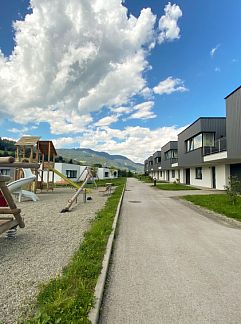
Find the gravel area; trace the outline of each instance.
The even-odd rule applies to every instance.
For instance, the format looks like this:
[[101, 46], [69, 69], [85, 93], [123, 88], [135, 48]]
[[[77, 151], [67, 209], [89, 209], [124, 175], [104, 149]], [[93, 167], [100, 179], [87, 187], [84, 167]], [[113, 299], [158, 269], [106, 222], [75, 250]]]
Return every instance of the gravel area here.
[[82, 196], [80, 196], [78, 204], [68, 213], [61, 214], [60, 211], [66, 204], [69, 198], [74, 194], [74, 190], [69, 188], [59, 188], [51, 192], [38, 194], [40, 201], [36, 202], [26, 201], [16, 204], [22, 209], [26, 227], [17, 231], [17, 237], [14, 239], [7, 239], [5, 234], [0, 236], [0, 324], [17, 323], [17, 319], [21, 312], [28, 307], [31, 300], [32, 302], [38, 291], [39, 284], [47, 281], [61, 272], [62, 268], [67, 264], [74, 252], [78, 248], [83, 236], [84, 232], [89, 228], [90, 222], [95, 216], [96, 212], [103, 207], [107, 197], [95, 190], [87, 195], [93, 198], [85, 204], [82, 201]]

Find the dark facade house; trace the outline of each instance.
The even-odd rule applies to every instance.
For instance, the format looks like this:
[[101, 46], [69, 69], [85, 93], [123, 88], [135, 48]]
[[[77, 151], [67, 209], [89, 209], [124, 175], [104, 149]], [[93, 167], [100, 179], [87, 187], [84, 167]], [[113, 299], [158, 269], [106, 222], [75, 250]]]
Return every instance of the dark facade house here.
[[172, 164], [177, 162], [178, 160], [178, 142], [176, 141], [171, 141], [169, 142], [161, 148], [161, 153], [162, 151], [161, 157], [162, 161], [161, 163], [161, 167], [163, 170], [170, 169], [172, 166]]
[[153, 163], [154, 165], [153, 160], [153, 155], [151, 156], [147, 159], [148, 161], [148, 171], [149, 173], [153, 172]]
[[160, 167], [161, 169], [161, 151], [156, 151], [153, 155], [153, 168], [154, 172], [158, 172], [159, 170]]
[[[209, 118], [211, 117], [201, 117], [193, 123], [178, 135], [178, 167], [188, 167], [200, 165], [203, 163], [203, 156], [208, 154], [215, 153], [224, 149], [226, 149], [226, 117]], [[219, 142], [220, 144], [220, 150], [219, 147]]]
[[144, 174], [146, 174], [147, 176], [148, 172], [148, 160], [147, 158], [144, 162]]
[[241, 181], [241, 86], [226, 97], [226, 117], [201, 117], [194, 122], [178, 135], [178, 141], [173, 141], [169, 142], [161, 148], [161, 166], [155, 167], [155, 155], [153, 164], [150, 169], [150, 162], [148, 160], [149, 174], [158, 178], [156, 179], [174, 182], [174, 181], [202, 187], [224, 189], [229, 183], [230, 176], [237, 176]]

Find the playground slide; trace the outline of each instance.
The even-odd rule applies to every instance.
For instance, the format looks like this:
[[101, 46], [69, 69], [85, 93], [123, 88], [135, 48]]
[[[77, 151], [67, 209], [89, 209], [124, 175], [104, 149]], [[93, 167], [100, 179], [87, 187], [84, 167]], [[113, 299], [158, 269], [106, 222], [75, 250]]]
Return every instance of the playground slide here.
[[63, 174], [57, 170], [55, 169], [49, 169], [59, 176], [68, 183], [72, 186], [76, 188], [77, 189], [81, 188], [80, 187], [78, 184], [68, 178]]
[[36, 201], [40, 199], [32, 192], [26, 190], [22, 190], [21, 188], [26, 185], [31, 183], [35, 180], [36, 176], [33, 174], [32, 173], [30, 169], [23, 169], [25, 177], [18, 180], [12, 182], [7, 185], [8, 188], [11, 193], [18, 194], [19, 196], [19, 202], [21, 202], [22, 195], [33, 200], [34, 201]]

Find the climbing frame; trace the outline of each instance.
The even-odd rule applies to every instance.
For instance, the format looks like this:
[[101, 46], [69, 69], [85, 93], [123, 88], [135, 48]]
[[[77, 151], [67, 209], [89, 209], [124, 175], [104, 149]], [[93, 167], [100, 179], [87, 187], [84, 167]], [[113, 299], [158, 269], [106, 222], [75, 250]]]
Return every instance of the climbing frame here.
[[6, 176], [1, 176], [0, 174], [0, 234], [1, 234], [9, 230], [18, 226], [23, 229], [25, 226], [23, 218], [21, 216], [21, 210], [17, 208], [11, 194], [8, 189], [6, 185], [6, 184], [10, 179], [10, 177]]

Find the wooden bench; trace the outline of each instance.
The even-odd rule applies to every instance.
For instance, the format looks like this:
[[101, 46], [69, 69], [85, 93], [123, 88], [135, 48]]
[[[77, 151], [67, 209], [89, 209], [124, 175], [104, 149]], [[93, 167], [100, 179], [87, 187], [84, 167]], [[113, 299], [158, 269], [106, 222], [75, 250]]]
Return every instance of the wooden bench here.
[[[1, 176], [0, 174], [0, 188], [2, 199], [1, 201], [5, 201], [5, 203], [1, 204], [4, 206], [0, 207], [0, 234], [1, 234], [9, 230], [18, 226], [23, 229], [25, 226], [23, 219], [21, 216], [21, 210], [17, 208], [13, 199], [6, 185], [6, 184], [10, 179], [10, 177], [6, 176]], [[11, 216], [6, 216], [8, 215], [13, 215]]]

